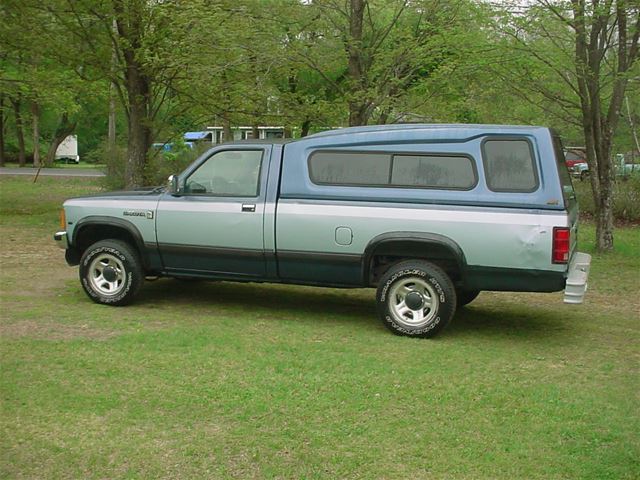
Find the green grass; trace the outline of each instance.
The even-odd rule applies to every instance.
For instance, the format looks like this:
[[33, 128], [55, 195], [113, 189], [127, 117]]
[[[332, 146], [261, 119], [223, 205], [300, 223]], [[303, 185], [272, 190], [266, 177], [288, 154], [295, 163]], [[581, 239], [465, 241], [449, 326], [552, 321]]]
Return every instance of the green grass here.
[[[24, 178], [0, 178], [3, 237], [0, 258], [0, 366], [1, 437], [0, 476], [7, 478], [305, 478], [632, 479], [640, 477], [640, 425], [638, 411], [640, 229], [617, 229], [615, 253], [594, 256], [587, 303], [579, 306], [562, 305], [561, 294], [482, 293], [436, 340], [417, 340], [393, 336], [376, 320], [373, 291], [321, 289], [276, 285], [180, 282], [168, 279], [146, 283], [136, 304], [120, 309], [92, 304], [80, 289], [76, 269], [65, 266], [62, 252], [52, 245], [51, 235], [57, 226], [57, 209], [62, 198], [97, 189], [95, 180], [49, 178], [33, 186]], [[592, 252], [592, 226], [581, 229], [581, 249]]]
[[[52, 168], [75, 169], [102, 169], [107, 168], [105, 164], [92, 163], [82, 162], [78, 163], [67, 163], [57, 162], [46, 168]], [[19, 163], [6, 163], [4, 167], [11, 168], [19, 168]], [[27, 164], [26, 167], [31, 168], [33, 167], [33, 164]]]
[[40, 176], [35, 184], [32, 177], [12, 176], [1, 176], [0, 181], [0, 221], [8, 225], [17, 226], [28, 225], [54, 228], [59, 224], [58, 215], [64, 200], [70, 197], [99, 192], [100, 188], [97, 179], [74, 177], [52, 177]]
[[73, 169], [102, 169], [106, 168], [106, 164], [97, 164], [91, 163], [81, 162], [77, 164], [73, 163], [68, 164], [62, 163], [57, 163], [53, 165], [54, 168]]

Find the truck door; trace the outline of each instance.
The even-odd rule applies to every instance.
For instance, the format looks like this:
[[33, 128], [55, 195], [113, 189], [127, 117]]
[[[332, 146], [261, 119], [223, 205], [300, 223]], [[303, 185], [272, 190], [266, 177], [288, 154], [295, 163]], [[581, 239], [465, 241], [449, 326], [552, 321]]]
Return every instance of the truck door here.
[[265, 267], [263, 221], [266, 193], [266, 178], [268, 174], [271, 146], [235, 145], [214, 150], [211, 155], [200, 160], [180, 176], [180, 190], [178, 195], [165, 194], [159, 202], [156, 215], [156, 229], [158, 248], [167, 273], [238, 278], [265, 277]]

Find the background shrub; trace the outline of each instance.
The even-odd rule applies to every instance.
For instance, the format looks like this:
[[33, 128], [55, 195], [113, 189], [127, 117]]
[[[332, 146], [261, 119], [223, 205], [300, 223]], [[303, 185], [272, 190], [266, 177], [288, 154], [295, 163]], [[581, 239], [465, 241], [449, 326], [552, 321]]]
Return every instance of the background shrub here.
[[170, 152], [158, 149], [152, 149], [145, 170], [145, 181], [146, 185], [161, 185], [165, 183], [170, 175], [179, 173], [200, 156], [205, 151], [212, 145], [206, 144], [197, 145], [193, 148], [181, 140], [172, 143]]
[[[614, 184], [614, 216], [616, 220], [629, 223], [640, 223], [640, 175], [631, 175], [625, 178], [621, 177], [617, 178]], [[590, 184], [588, 180], [582, 181], [574, 180], [574, 185], [580, 206], [581, 215], [592, 216], [595, 214], [595, 206]]]
[[[193, 148], [181, 141], [173, 142], [171, 151], [166, 151], [161, 148], [152, 148], [149, 153], [145, 174], [144, 182], [146, 186], [153, 186], [165, 184], [169, 175], [179, 173], [209, 148], [209, 144], [200, 145]], [[125, 146], [117, 146], [112, 154], [108, 153], [106, 144], [102, 143], [88, 155], [87, 163], [104, 163], [106, 176], [102, 179], [102, 186], [107, 190], [117, 190], [125, 187], [125, 170], [127, 158], [127, 151]]]
[[103, 164], [105, 167], [105, 172], [106, 176], [101, 179], [101, 186], [107, 190], [116, 190], [124, 188], [125, 183], [124, 178], [125, 168], [127, 156], [127, 151], [126, 146], [120, 145], [116, 145], [113, 152], [109, 152], [106, 142], [101, 142], [97, 147], [85, 155], [84, 159], [86, 163], [97, 164]]

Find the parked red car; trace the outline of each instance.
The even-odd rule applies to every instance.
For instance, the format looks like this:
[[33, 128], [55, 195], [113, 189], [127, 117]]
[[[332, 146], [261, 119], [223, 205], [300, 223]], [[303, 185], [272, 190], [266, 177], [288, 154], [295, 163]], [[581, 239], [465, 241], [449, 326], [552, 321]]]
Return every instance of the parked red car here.
[[583, 147], [567, 147], [565, 150], [565, 161], [568, 168], [570, 169], [578, 163], [587, 163], [586, 153], [586, 149]]
[[583, 180], [589, 175], [589, 169], [586, 154], [586, 149], [583, 147], [567, 147], [565, 150], [565, 162], [572, 176]]

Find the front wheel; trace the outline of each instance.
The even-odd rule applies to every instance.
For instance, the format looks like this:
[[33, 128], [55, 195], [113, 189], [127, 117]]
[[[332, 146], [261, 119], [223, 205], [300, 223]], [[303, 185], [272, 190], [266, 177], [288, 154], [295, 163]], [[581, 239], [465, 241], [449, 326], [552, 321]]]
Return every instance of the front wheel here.
[[398, 263], [389, 268], [380, 281], [377, 292], [377, 302], [379, 315], [384, 325], [396, 334], [414, 337], [433, 337], [445, 328], [455, 313], [457, 300], [455, 289], [448, 275], [439, 267], [429, 262], [416, 260], [411, 260]]
[[80, 262], [79, 275], [85, 293], [96, 303], [119, 306], [130, 303], [134, 298], [144, 279], [144, 274], [137, 251], [125, 242], [118, 240], [102, 240], [89, 247], [83, 254]]
[[470, 303], [477, 298], [480, 292], [479, 290], [472, 290], [460, 289], [456, 291], [457, 299], [457, 306], [460, 307], [464, 306]]

